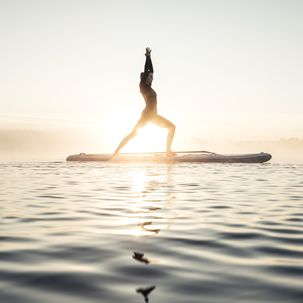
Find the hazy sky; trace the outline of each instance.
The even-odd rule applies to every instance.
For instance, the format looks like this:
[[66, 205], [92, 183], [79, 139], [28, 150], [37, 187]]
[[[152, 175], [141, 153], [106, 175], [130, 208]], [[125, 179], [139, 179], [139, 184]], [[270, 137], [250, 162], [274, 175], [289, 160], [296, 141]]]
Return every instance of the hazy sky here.
[[185, 138], [220, 139], [272, 139], [284, 137], [303, 137], [303, 1], [299, 0], [179, 0], [107, 0], [0, 0], [0, 35], [1, 39], [0, 56], [0, 128], [20, 127], [41, 128], [90, 128], [100, 133], [100, 137], [107, 138], [108, 147], [114, 148], [121, 136], [131, 129], [139, 117], [145, 103], [138, 89], [139, 75], [143, 68], [145, 47], [150, 45], [155, 70], [153, 87], [158, 93], [158, 112], [177, 125], [176, 142], [181, 141]]

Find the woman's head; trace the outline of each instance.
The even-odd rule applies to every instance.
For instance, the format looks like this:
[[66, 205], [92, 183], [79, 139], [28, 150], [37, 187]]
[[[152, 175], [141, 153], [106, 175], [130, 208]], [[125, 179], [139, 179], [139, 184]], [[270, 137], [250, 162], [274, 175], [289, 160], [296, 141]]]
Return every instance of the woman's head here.
[[142, 72], [140, 75], [141, 81], [145, 83], [147, 85], [151, 85], [153, 80], [153, 74], [154, 73], [150, 72], [146, 75], [147, 74]]
[[149, 72], [145, 80], [145, 82], [147, 85], [151, 85], [153, 80], [153, 73], [151, 72]]

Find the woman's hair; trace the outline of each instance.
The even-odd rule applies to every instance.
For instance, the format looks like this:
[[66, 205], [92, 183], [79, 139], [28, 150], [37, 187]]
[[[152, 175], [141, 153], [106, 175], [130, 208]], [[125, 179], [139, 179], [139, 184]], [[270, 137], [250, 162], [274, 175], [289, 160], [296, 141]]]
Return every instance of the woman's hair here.
[[141, 71], [140, 78], [141, 80], [145, 81], [149, 75], [150, 74], [154, 74], [151, 72], [146, 72], [148, 73], [142, 72]]

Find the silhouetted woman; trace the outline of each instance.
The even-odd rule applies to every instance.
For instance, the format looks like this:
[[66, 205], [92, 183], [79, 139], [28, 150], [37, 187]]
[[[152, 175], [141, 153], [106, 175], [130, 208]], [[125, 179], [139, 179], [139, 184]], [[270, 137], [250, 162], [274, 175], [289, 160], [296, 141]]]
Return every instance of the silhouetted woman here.
[[166, 148], [166, 155], [169, 156], [173, 155], [171, 150], [171, 146], [173, 139], [175, 131], [175, 125], [168, 120], [161, 116], [157, 114], [157, 96], [156, 92], [152, 89], [151, 85], [153, 80], [153, 67], [151, 59], [151, 49], [146, 47], [146, 54], [145, 52], [146, 59], [145, 63], [144, 72], [140, 74], [141, 79], [140, 84], [140, 91], [144, 98], [146, 104], [145, 108], [142, 112], [141, 117], [131, 132], [122, 140], [117, 148], [114, 153], [114, 156], [118, 154], [121, 149], [127, 144], [129, 140], [136, 136], [139, 129], [145, 126], [148, 122], [152, 122], [157, 125], [168, 129], [167, 143]]

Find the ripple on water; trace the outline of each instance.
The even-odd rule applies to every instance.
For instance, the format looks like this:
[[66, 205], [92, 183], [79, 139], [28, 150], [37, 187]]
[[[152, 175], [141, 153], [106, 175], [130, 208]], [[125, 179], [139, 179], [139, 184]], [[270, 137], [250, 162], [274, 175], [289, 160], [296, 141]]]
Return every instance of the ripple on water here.
[[0, 302], [24, 303], [133, 302], [189, 302], [193, 303], [208, 302], [217, 303], [222, 302], [271, 303], [282, 302], [301, 303], [303, 295], [303, 239], [302, 228], [303, 190], [302, 185], [303, 165], [270, 164], [266, 165], [196, 164], [188, 165], [120, 164], [50, 162], [1, 164], [0, 176], [5, 188], [0, 194], [1, 205], [0, 262]]

